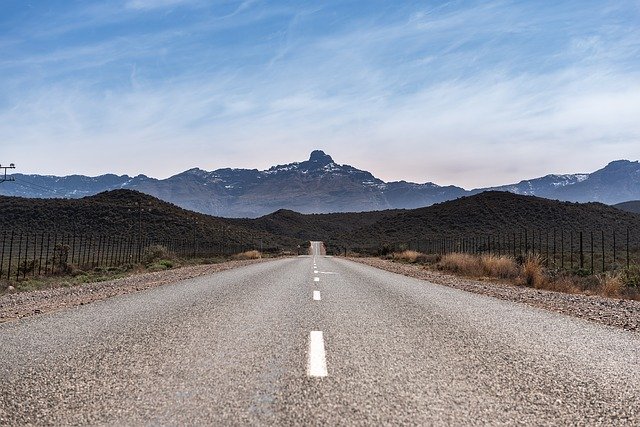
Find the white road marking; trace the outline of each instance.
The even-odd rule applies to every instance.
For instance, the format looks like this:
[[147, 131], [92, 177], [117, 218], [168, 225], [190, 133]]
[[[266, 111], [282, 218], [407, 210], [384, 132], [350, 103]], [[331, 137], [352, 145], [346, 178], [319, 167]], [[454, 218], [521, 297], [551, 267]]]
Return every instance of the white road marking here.
[[319, 282], [320, 281], [319, 277], [314, 277], [314, 282]]
[[[333, 272], [326, 272], [320, 271], [319, 274], [336, 275], [339, 273]], [[319, 273], [316, 271], [314, 271], [314, 273]]]
[[321, 300], [320, 291], [313, 290], [313, 300], [315, 301], [319, 301]]
[[309, 338], [309, 346], [308, 357], [307, 374], [311, 377], [327, 377], [327, 370], [325, 349], [322, 331], [311, 331]]
[[314, 273], [317, 274], [318, 274], [318, 270], [314, 270]]

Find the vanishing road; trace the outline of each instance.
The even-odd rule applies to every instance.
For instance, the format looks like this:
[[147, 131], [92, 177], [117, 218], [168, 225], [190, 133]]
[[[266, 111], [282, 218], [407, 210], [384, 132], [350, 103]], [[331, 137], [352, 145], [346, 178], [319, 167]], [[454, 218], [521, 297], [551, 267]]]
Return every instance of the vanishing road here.
[[173, 425], [434, 425], [640, 425], [640, 339], [638, 334], [392, 274], [342, 259], [325, 257], [321, 243], [312, 243], [313, 255], [266, 262], [114, 298], [108, 300], [0, 325], [0, 425], [44, 424]]

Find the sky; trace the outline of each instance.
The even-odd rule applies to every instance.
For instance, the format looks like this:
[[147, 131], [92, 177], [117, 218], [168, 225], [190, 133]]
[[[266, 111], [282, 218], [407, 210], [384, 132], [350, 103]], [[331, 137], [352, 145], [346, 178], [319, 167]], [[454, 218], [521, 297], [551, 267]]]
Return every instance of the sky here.
[[510, 183], [551, 173], [591, 172], [616, 159], [640, 160], [640, 1], [562, 1], [395, 1], [165, 0], [3, 0], [0, 6], [0, 164], [16, 163], [18, 172], [56, 175], [116, 173], [164, 178], [194, 167], [210, 170], [226, 167], [265, 169], [273, 165], [306, 160], [313, 149], [322, 149], [338, 162], [367, 170], [385, 181], [404, 180], [472, 188]]

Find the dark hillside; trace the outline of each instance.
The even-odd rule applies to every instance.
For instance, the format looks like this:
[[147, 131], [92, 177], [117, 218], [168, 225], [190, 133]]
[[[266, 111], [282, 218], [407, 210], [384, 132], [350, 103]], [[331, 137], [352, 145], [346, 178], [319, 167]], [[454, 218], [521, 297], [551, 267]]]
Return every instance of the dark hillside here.
[[589, 203], [585, 204], [555, 201], [531, 196], [523, 196], [505, 192], [485, 192], [475, 195], [423, 208], [398, 213], [396, 216], [383, 218], [371, 226], [363, 227], [346, 236], [346, 240], [362, 246], [373, 245], [388, 242], [407, 242], [412, 240], [432, 238], [445, 236], [454, 237], [518, 232], [524, 229], [548, 231], [591, 231], [612, 233], [613, 229], [625, 234], [628, 228], [636, 232], [640, 230], [640, 216], [598, 203]]
[[79, 199], [31, 199], [0, 196], [0, 230], [5, 231], [41, 232], [43, 231], [67, 234], [105, 235], [116, 236], [137, 236], [140, 230], [146, 236], [152, 239], [179, 239], [190, 238], [195, 235], [198, 240], [214, 244], [254, 245], [262, 241], [264, 247], [277, 246], [294, 247], [299, 243], [284, 236], [276, 236], [270, 233], [245, 227], [230, 220], [192, 212], [139, 192], [128, 190], [114, 190]]
[[371, 226], [382, 219], [395, 216], [403, 210], [393, 210], [352, 213], [310, 214], [302, 214], [288, 210], [280, 210], [271, 214], [255, 219], [232, 220], [233, 222], [246, 227], [256, 229], [277, 235], [285, 236], [300, 240], [319, 240], [326, 241], [344, 238], [350, 233], [358, 229]]

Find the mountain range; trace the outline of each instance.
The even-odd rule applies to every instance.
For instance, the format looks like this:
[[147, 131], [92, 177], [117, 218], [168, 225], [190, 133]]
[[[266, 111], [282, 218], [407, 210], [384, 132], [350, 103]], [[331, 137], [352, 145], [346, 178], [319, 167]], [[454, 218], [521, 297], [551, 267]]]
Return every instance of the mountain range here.
[[142, 175], [134, 176], [109, 174], [96, 177], [77, 175], [59, 177], [55, 176], [14, 174], [15, 182], [7, 182], [0, 185], [0, 195], [40, 198], [79, 198], [114, 189], [128, 189], [140, 191], [189, 210], [222, 217], [258, 217], [283, 209], [304, 213], [353, 212], [393, 209], [413, 209], [483, 192], [488, 190], [505, 191], [522, 195], [531, 195], [564, 201], [613, 204], [640, 199], [640, 162], [621, 160], [612, 162], [602, 169], [591, 173], [546, 176], [497, 187], [468, 190], [454, 186], [440, 186], [431, 182], [420, 184], [403, 181], [384, 182], [369, 172], [351, 166], [336, 164], [330, 155], [316, 149], [306, 161], [274, 166], [266, 170], [248, 169], [219, 169], [211, 172], [195, 168], [165, 179], [156, 179]]

